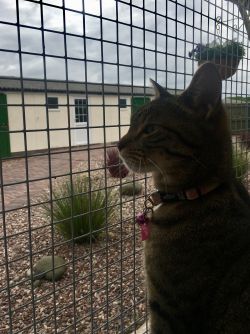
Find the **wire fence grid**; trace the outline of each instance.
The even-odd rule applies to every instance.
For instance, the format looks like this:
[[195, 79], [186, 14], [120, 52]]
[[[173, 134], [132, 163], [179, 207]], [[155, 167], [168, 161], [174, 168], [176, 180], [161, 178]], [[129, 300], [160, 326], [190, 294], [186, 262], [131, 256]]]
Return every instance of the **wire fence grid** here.
[[232, 40], [242, 43], [246, 52], [235, 74], [223, 82], [223, 98], [228, 110], [232, 132], [236, 173], [248, 187], [249, 174], [248, 170], [250, 113], [248, 102], [249, 83], [248, 54], [248, 37], [237, 7], [225, 0], [200, 1], [196, 0], [132, 0], [128, 1], [110, 0], [0, 0], [0, 180], [1, 184], [0, 201], [0, 334], [87, 333], [149, 333], [146, 294], [143, 265], [143, 246], [135, 220], [136, 214], [142, 211], [145, 197], [154, 190], [150, 175], [127, 174], [123, 179], [119, 177], [122, 168], [108, 169], [110, 150], [128, 129], [132, 112], [154, 97], [148, 78], [154, 79], [174, 94], [180, 94], [189, 83], [197, 67], [197, 61], [188, 54], [199, 44], [212, 44], [216, 40], [219, 45]]

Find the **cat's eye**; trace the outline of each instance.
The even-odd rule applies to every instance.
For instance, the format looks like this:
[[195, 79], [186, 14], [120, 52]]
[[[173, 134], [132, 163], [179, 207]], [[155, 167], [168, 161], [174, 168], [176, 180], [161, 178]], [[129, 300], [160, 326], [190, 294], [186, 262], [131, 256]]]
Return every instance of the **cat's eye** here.
[[156, 131], [156, 126], [152, 125], [149, 125], [145, 127], [143, 131], [143, 132], [147, 134], [151, 134]]

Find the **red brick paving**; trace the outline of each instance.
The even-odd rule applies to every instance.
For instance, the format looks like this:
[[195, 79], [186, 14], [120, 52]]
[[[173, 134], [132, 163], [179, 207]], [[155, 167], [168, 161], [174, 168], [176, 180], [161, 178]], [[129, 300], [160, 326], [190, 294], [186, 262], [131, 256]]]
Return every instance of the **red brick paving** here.
[[[42, 193], [45, 190], [49, 188], [50, 180], [50, 174], [51, 176], [51, 180], [55, 180], [57, 177], [77, 171], [82, 162], [90, 162], [90, 168], [94, 167], [96, 163], [104, 160], [104, 152], [103, 148], [94, 147], [88, 152], [86, 148], [84, 149], [71, 152], [72, 162], [72, 169], [70, 165], [70, 152], [65, 152], [55, 151], [48, 155], [34, 155], [27, 158], [18, 158], [2, 161], [2, 181], [3, 199], [0, 193], [0, 210], [3, 211], [2, 206], [4, 201], [4, 211], [14, 210], [28, 205], [28, 200], [27, 187], [29, 190], [29, 195], [30, 203], [33, 204]], [[51, 168], [49, 168], [49, 158], [51, 163]]]

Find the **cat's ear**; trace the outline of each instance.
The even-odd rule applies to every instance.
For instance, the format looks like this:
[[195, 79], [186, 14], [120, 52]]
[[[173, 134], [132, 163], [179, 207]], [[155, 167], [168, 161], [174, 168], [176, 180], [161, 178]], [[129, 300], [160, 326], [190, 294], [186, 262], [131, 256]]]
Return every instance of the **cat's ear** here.
[[222, 81], [219, 73], [216, 67], [213, 63], [207, 62], [199, 67], [193, 77], [191, 82], [189, 86], [183, 93], [179, 98], [192, 109], [201, 110], [205, 113], [207, 118], [211, 114], [215, 106], [221, 101], [222, 85]]
[[150, 81], [152, 84], [155, 92], [155, 96], [156, 98], [166, 96], [164, 97], [170, 96], [172, 95], [165, 90], [167, 89], [165, 89], [160, 85], [152, 79], [150, 79]]

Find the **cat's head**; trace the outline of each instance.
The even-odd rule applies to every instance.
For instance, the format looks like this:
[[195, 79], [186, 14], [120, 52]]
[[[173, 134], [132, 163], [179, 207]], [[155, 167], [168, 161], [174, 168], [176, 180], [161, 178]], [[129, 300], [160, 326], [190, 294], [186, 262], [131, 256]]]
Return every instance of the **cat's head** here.
[[165, 188], [181, 188], [198, 185], [209, 178], [226, 179], [231, 176], [231, 144], [226, 115], [221, 100], [222, 83], [216, 67], [211, 63], [205, 63], [196, 71], [188, 88], [179, 96], [172, 95], [159, 85], [153, 82], [156, 94], [155, 99], [134, 113], [131, 118], [131, 124], [127, 134], [121, 138], [118, 144], [120, 155], [130, 169], [135, 172], [152, 172], [158, 180], [159, 185]]

